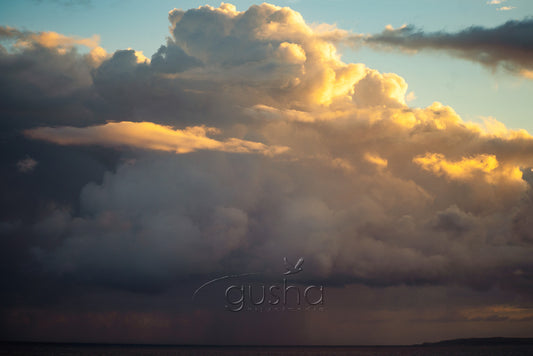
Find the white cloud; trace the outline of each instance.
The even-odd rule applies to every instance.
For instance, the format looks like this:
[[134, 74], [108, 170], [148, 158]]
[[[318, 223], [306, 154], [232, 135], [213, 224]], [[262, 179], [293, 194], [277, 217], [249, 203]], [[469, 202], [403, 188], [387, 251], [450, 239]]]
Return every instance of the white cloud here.
[[415, 93], [413, 92], [415, 91], [410, 91], [407, 95], [405, 99], [408, 102], [412, 101], [417, 99], [417, 97]]
[[491, 0], [486, 3], [492, 5], [497, 5], [502, 3], [508, 0]]

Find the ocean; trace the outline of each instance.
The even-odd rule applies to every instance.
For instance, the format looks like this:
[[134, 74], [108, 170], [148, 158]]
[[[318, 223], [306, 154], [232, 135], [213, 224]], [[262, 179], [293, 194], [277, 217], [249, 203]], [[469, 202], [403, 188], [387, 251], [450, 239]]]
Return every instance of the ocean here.
[[113, 356], [117, 355], [134, 356], [141, 355], [145, 356], [152, 355], [164, 356], [168, 355], [199, 356], [231, 356], [250, 355], [273, 356], [289, 355], [294, 356], [323, 356], [332, 355], [355, 356], [373, 356], [396, 355], [401, 356], [428, 355], [485, 355], [489, 356], [496, 355], [506, 355], [510, 356], [533, 355], [533, 345], [471, 345], [453, 346], [449, 345], [407, 346], [340, 346], [336, 347], [322, 346], [280, 346], [272, 347], [250, 346], [168, 346], [142, 345], [113, 345], [91, 344], [61, 344], [39, 343], [3, 343], [0, 349], [0, 355], [59, 355], [63, 356], [78, 355], [86, 355]]

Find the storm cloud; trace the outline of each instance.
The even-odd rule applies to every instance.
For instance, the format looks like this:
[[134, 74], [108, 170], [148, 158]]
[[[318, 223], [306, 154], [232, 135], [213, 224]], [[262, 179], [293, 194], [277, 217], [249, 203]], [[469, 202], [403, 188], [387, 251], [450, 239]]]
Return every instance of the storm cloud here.
[[[131, 49], [108, 54], [96, 43], [61, 35], [44, 42], [43, 36], [3, 27], [3, 37], [15, 38], [19, 45], [0, 47], [0, 90], [9, 100], [1, 101], [3, 142], [3, 166], [2, 205], [15, 207], [1, 211], [2, 274], [9, 285], [1, 296], [6, 303], [3, 322], [24, 329], [15, 317], [39, 309], [30, 287], [19, 281], [41, 280], [34, 286], [52, 299], [89, 291], [150, 296], [177, 293], [188, 298], [194, 289], [212, 276], [253, 271], [279, 272], [284, 257], [305, 257], [306, 277], [333, 287], [336, 295], [344, 289], [359, 288], [371, 297], [376, 289], [409, 295], [425, 288], [435, 292], [457, 288], [474, 294], [496, 289], [531, 305], [533, 266], [532, 194], [533, 137], [524, 130], [510, 130], [498, 122], [489, 120], [483, 125], [466, 122], [450, 107], [437, 102], [422, 109], [406, 105], [407, 82], [395, 73], [381, 73], [360, 63], [343, 63], [335, 45], [338, 30], [310, 27], [298, 12], [264, 3], [241, 12], [228, 3], [217, 8], [206, 6], [185, 11], [175, 9], [169, 12], [171, 36], [150, 59]], [[445, 49], [492, 66], [502, 65], [515, 71], [532, 69], [527, 34], [532, 21], [510, 22], [495, 29], [472, 28], [456, 34], [425, 34], [408, 27], [368, 38], [370, 42], [410, 49]], [[500, 309], [463, 307], [455, 316], [461, 320], [488, 317]], [[98, 321], [99, 316], [72, 313], [65, 319]], [[219, 317], [201, 312], [199, 319], [217, 325]], [[195, 316], [190, 314], [173, 326], [194, 325]], [[187, 342], [200, 340], [197, 334], [181, 336]], [[34, 313], [44, 320], [49, 315], [41, 310]], [[78, 45], [89, 47], [89, 53], [79, 52]], [[499, 294], [489, 301], [504, 304]], [[45, 282], [56, 288], [46, 293]], [[28, 295], [20, 306], [19, 293]], [[122, 314], [114, 321], [122, 326]]]

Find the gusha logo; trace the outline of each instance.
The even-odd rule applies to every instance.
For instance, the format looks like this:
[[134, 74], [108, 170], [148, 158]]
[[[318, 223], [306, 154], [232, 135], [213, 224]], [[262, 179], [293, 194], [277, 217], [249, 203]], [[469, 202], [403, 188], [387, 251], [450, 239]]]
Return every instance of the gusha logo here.
[[[285, 267], [284, 278], [280, 284], [274, 284], [267, 286], [265, 283], [256, 285], [252, 284], [232, 284], [225, 288], [225, 309], [231, 312], [252, 311], [266, 312], [273, 311], [323, 311], [325, 291], [323, 286], [310, 285], [302, 287], [288, 284], [287, 277], [302, 272], [303, 268], [304, 258], [300, 257], [297, 262], [293, 265], [284, 256]], [[260, 273], [245, 273], [241, 274], [226, 275], [211, 280], [205, 283], [195, 290], [192, 297], [194, 299], [201, 290], [214, 283], [219, 281], [233, 279], [255, 275], [260, 275]]]
[[288, 262], [286, 257], [284, 257], [284, 261], [286, 266], [287, 271], [283, 274], [285, 275], [289, 275], [298, 273], [302, 271], [304, 269], [300, 266], [302, 266], [304, 262], [304, 258], [301, 257], [293, 267], [289, 262]]

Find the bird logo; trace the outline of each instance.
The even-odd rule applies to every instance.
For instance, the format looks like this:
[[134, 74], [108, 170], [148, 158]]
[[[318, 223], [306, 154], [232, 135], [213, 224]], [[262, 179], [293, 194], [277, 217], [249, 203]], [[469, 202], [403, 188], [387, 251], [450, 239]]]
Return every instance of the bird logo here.
[[285, 275], [289, 275], [298, 273], [302, 271], [303, 270], [302, 266], [304, 262], [304, 258], [302, 257], [299, 258], [299, 259], [294, 266], [290, 263], [288, 261], [286, 257], [284, 257], [285, 267], [287, 271], [283, 274]]
[[[258, 275], [261, 273], [257, 273], [248, 273], [229, 275], [222, 276], [211, 280], [205, 283], [195, 290], [193, 294], [192, 299], [194, 300], [196, 296], [200, 291], [202, 289], [211, 284], [221, 280], [236, 278], [254, 275]], [[298, 273], [303, 270], [302, 266], [304, 262], [304, 258], [300, 257], [297, 262], [293, 265], [289, 263], [286, 257], [284, 257], [286, 272], [282, 273], [285, 275], [290, 275]]]

